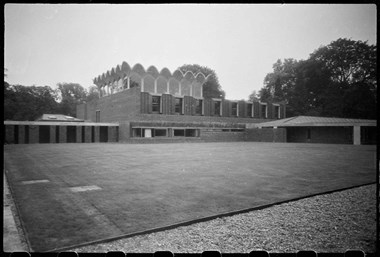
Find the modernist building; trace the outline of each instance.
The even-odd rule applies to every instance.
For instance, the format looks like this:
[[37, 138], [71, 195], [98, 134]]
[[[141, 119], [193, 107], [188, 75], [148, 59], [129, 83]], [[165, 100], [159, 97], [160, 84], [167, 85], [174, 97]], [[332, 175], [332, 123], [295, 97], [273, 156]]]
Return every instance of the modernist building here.
[[247, 140], [246, 125], [252, 123], [257, 123], [270, 120], [285, 118], [285, 103], [237, 101], [215, 98], [203, 98], [203, 87], [208, 78], [208, 74], [204, 74], [200, 72], [195, 74], [190, 71], [184, 72], [177, 70], [172, 73], [165, 67], [160, 72], [152, 65], [146, 71], [142, 65], [136, 64], [132, 68], [124, 61], [123, 63], [100, 75], [94, 79], [94, 83], [99, 88], [100, 98], [77, 106], [77, 118], [93, 122], [119, 122], [119, 141], [135, 140], [140, 138], [171, 139], [192, 138], [209, 141]]

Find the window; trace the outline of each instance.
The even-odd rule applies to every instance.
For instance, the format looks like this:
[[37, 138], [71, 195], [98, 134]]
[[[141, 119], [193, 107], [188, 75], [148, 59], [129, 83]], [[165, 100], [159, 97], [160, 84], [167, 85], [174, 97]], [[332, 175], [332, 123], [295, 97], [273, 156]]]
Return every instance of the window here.
[[247, 106], [247, 117], [253, 117], [253, 104], [252, 103], [248, 103]]
[[186, 129], [185, 132], [185, 136], [188, 137], [196, 137], [197, 135], [197, 130], [195, 129]]
[[167, 129], [154, 129], [154, 133], [153, 136], [156, 137], [166, 137], [167, 135]]
[[236, 102], [232, 102], [231, 105], [231, 116], [238, 116], [238, 103]]
[[203, 108], [202, 107], [203, 104], [202, 103], [203, 101], [199, 99], [195, 99], [195, 114], [198, 115], [202, 115]]
[[161, 97], [159, 96], [152, 96], [152, 113], [160, 113]]
[[280, 116], [280, 106], [278, 105], [274, 105], [274, 118], [278, 118], [279, 120]]
[[140, 128], [133, 128], [132, 131], [132, 136], [135, 137], [144, 137], [144, 130]]
[[309, 128], [307, 128], [307, 139], [310, 140], [311, 138], [311, 129]]
[[175, 138], [177, 136], [185, 136], [185, 130], [183, 129], [174, 129], [174, 134]]
[[100, 122], [100, 110], [97, 110], [96, 113], [96, 122]]
[[214, 104], [214, 115], [217, 116], [221, 116], [221, 101], [215, 101]]
[[182, 114], [183, 114], [183, 99], [181, 98], [175, 98], [175, 113]]
[[199, 129], [173, 129], [174, 131], [174, 137], [198, 137], [200, 136]]
[[261, 118], [267, 118], [267, 105], [265, 104], [261, 104]]

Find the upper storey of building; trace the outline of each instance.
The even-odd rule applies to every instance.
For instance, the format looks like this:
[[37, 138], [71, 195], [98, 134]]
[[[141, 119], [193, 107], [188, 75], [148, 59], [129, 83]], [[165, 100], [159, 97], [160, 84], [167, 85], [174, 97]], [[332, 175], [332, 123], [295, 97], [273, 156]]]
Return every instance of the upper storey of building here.
[[123, 62], [122, 64], [117, 66], [93, 79], [94, 84], [98, 87], [100, 93], [100, 97], [111, 95], [115, 93], [135, 87], [140, 87], [142, 92], [159, 95], [166, 94], [170, 94], [174, 96], [191, 96], [195, 98], [203, 98], [203, 85], [207, 80], [209, 74], [203, 74], [201, 71], [195, 74], [191, 71], [183, 72], [177, 68], [172, 74], [168, 68], [164, 68], [159, 72], [155, 66], [151, 66], [145, 70], [141, 64], [136, 64], [131, 68], [127, 62]]

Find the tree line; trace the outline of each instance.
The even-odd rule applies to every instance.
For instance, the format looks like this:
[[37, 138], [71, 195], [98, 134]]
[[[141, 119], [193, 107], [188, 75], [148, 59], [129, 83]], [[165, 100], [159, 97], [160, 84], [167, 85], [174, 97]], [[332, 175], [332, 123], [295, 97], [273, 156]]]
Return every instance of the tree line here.
[[90, 101], [99, 97], [96, 85], [87, 90], [77, 83], [58, 83], [56, 91], [49, 86], [35, 86], [11, 85], [4, 80], [4, 120], [27, 120], [32, 121], [37, 119], [43, 114], [62, 114], [70, 116], [76, 116], [76, 105], [86, 101]]
[[290, 58], [282, 60], [279, 59], [273, 66], [273, 71], [267, 74], [264, 80], [264, 85], [259, 92], [253, 91], [249, 98], [251, 100], [257, 99], [264, 101], [285, 102], [287, 105], [287, 117], [302, 115], [332, 117], [356, 118], [369, 119], [376, 119], [377, 103], [377, 66], [376, 53], [377, 49], [375, 45], [368, 45], [367, 41], [356, 41], [344, 38], [340, 38], [326, 46], [322, 46], [310, 54], [309, 58], [305, 60], [297, 60]]

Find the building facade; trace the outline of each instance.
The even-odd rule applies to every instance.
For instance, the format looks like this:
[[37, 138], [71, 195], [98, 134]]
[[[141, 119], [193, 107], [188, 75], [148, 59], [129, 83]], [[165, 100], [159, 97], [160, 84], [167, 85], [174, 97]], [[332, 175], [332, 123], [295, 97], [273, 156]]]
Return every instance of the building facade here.
[[245, 124], [256, 123], [285, 118], [286, 107], [284, 103], [237, 101], [215, 98], [203, 98], [203, 86], [207, 80], [208, 74], [177, 71], [171, 73], [166, 67], [159, 72], [154, 66], [150, 66], [146, 71], [142, 65], [137, 64], [132, 68], [125, 62], [95, 78], [94, 83], [99, 88], [100, 98], [77, 106], [77, 118], [93, 122], [119, 122], [119, 141], [135, 140], [140, 138], [159, 139], [176, 139], [191, 138], [209, 141], [232, 141], [249, 140]]
[[300, 116], [284, 119], [257, 124], [253, 124], [247, 127], [256, 128], [260, 128], [264, 130], [285, 129], [286, 137], [286, 142], [305, 143], [320, 143], [343, 144], [352, 144], [356, 145], [367, 144], [377, 144], [377, 124], [376, 120], [353, 119], [326, 117]]

